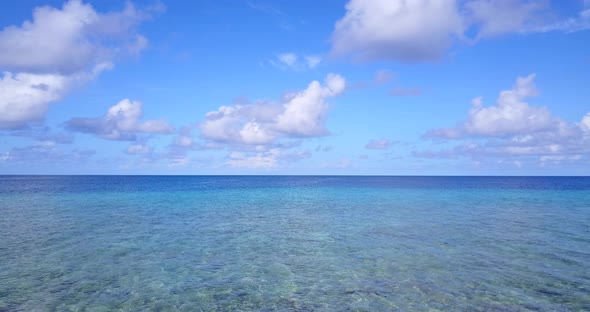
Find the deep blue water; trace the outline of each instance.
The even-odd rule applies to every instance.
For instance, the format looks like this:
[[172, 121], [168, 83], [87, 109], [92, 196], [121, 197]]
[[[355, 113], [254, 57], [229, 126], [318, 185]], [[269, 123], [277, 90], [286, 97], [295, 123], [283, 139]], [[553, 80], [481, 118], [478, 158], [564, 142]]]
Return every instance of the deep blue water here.
[[548, 177], [320, 177], [240, 176], [0, 176], [0, 311], [276, 311], [590, 311], [590, 178]]

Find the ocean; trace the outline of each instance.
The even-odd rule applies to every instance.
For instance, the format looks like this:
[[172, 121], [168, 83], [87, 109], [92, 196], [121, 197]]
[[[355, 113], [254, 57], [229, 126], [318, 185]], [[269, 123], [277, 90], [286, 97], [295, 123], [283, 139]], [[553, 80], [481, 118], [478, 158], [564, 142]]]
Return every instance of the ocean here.
[[396, 177], [330, 176], [0, 176], [0, 311], [546, 311], [590, 311], [590, 177]]

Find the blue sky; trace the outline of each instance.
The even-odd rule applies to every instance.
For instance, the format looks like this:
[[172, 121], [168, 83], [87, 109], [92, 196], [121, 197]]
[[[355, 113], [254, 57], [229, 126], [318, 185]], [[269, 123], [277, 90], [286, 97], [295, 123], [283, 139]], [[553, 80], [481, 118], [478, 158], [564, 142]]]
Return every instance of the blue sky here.
[[5, 1], [0, 8], [0, 174], [360, 174], [411, 175], [590, 175], [590, 1], [526, 1], [510, 0], [420, 1], [378, 0], [275, 1], [259, 0], [122, 2], [118, 1]]

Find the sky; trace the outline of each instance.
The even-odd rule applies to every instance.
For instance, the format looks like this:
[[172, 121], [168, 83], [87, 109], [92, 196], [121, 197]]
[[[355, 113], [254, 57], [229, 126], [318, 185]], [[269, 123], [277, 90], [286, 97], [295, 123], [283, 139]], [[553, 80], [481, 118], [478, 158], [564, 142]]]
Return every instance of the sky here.
[[362, 175], [590, 175], [590, 0], [547, 1], [505, 0], [378, 0], [320, 1], [254, 0], [70, 1], [25, 0], [0, 2], [0, 174], [160, 174], [183, 175], [249, 174]]

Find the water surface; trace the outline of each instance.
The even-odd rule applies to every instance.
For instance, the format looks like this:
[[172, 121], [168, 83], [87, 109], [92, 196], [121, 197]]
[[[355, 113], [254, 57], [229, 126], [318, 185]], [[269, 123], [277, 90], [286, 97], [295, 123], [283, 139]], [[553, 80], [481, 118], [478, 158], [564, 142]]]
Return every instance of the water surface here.
[[0, 176], [0, 311], [224, 311], [229, 310], [260, 311], [590, 311], [590, 178], [502, 177], [252, 177], [81, 176]]

